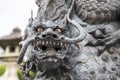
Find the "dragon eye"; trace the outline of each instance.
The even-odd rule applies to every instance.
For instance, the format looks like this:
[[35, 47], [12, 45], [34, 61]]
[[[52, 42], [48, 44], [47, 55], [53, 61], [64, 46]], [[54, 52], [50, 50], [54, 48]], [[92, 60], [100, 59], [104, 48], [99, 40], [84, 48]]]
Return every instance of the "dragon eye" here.
[[56, 27], [55, 32], [60, 33], [63, 31], [59, 28], [57, 28]]
[[37, 32], [42, 32], [43, 30], [43, 28], [39, 27], [38, 29], [37, 27]]

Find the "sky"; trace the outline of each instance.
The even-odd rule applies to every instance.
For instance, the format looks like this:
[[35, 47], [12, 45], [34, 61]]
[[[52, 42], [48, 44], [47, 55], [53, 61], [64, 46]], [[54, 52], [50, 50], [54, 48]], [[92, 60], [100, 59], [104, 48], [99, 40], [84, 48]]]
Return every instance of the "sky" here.
[[19, 27], [22, 31], [22, 35], [23, 33], [25, 28], [28, 22], [29, 17], [30, 19], [31, 14], [31, 10], [33, 10], [33, 16], [35, 17], [37, 14], [37, 10], [38, 8], [36, 4], [35, 5], [35, 0], [0, 0], [0, 37], [5, 35], [9, 35], [15, 27]]

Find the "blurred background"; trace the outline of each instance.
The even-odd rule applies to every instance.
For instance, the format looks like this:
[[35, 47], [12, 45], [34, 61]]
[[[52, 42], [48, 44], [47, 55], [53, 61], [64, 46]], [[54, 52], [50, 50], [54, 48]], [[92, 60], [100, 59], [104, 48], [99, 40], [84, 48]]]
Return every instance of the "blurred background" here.
[[0, 0], [0, 36], [2, 36], [10, 33], [14, 27], [18, 26], [22, 31], [24, 30], [26, 25], [28, 21], [28, 17], [29, 19], [31, 15], [31, 10], [33, 10], [34, 15], [32, 16], [36, 16], [37, 8], [36, 3], [35, 5], [35, 0]]
[[19, 66], [16, 62], [17, 59], [19, 54], [20, 48], [20, 46], [18, 45], [21, 40], [22, 36], [23, 36], [24, 30], [25, 29], [28, 22], [29, 17], [30, 19], [31, 14], [31, 10], [33, 10], [33, 16], [35, 17], [37, 13], [37, 5], [35, 4], [35, 0], [0, 0], [0, 80], [7, 80], [11, 79], [12, 80], [21, 80], [21, 76], [22, 76], [20, 69], [19, 71]]

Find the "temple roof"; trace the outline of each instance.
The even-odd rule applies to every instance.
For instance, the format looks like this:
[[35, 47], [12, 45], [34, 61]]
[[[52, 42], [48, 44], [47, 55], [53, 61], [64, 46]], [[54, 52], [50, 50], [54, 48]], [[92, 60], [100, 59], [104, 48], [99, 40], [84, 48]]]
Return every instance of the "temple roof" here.
[[21, 39], [22, 38], [21, 31], [17, 26], [16, 28], [14, 28], [12, 33], [9, 35], [2, 36], [0, 39], [0, 42], [6, 40], [15, 40], [13, 39], [17, 40], [15, 39]]
[[18, 45], [22, 38], [21, 31], [17, 26], [16, 28], [14, 28], [11, 34], [3, 36], [0, 38], [0, 45], [4, 50], [6, 46], [11, 45]]

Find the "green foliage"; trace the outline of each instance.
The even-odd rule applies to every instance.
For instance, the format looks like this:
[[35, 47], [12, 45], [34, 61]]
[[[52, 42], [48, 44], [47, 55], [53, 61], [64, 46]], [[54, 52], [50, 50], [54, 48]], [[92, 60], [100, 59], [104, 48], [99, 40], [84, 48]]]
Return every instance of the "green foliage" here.
[[29, 76], [32, 78], [36, 77], [35, 76], [35, 72], [31, 71], [29, 71]]
[[6, 69], [6, 66], [4, 64], [0, 64], [0, 76], [1, 76], [5, 73]]
[[21, 70], [19, 68], [17, 71], [17, 75], [19, 79], [20, 80], [22, 80], [23, 75]]
[[[20, 80], [22, 80], [23, 74], [21, 70], [19, 68], [17, 71], [17, 75], [19, 79]], [[28, 77], [34, 78], [35, 76], [35, 72], [31, 71], [29, 71], [28, 75], [30, 76]]]

